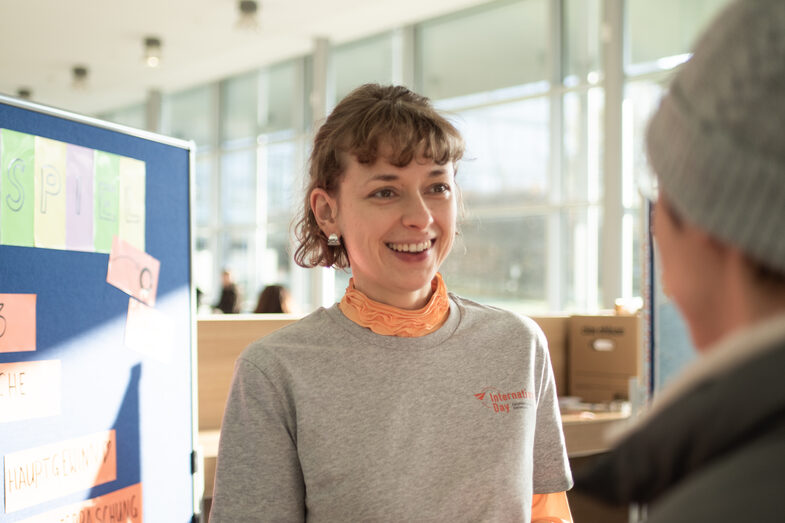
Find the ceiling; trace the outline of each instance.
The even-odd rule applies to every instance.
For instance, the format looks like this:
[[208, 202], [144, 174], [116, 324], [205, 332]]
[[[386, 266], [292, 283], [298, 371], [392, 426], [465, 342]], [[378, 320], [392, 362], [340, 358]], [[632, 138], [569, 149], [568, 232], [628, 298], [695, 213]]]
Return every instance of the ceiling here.
[[[20, 88], [30, 89], [33, 101], [78, 113], [93, 114], [142, 102], [151, 89], [167, 93], [310, 53], [316, 37], [326, 37], [335, 45], [458, 10], [489, 0], [260, 0], [259, 27], [256, 31], [239, 30], [236, 26], [239, 15], [238, 0], [1, 0], [0, 5], [0, 93], [15, 96]], [[162, 39], [163, 60], [159, 68], [147, 68], [142, 60], [143, 41], [148, 35]], [[77, 65], [88, 67], [87, 87], [78, 90], [73, 87], [72, 68]]]

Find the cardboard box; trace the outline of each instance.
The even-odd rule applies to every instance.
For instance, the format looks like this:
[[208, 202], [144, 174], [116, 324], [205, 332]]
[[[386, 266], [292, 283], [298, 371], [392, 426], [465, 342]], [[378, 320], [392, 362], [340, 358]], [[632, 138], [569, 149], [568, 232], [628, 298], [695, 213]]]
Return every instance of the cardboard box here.
[[608, 316], [573, 316], [569, 317], [568, 340], [568, 370], [570, 395], [579, 397], [588, 402], [602, 402], [620, 399], [628, 399], [630, 378], [640, 376], [641, 321], [639, 316]]
[[568, 316], [531, 316], [531, 319], [535, 321], [543, 331], [548, 341], [548, 347], [556, 384], [557, 393], [559, 397], [568, 395], [567, 356], [567, 344]]

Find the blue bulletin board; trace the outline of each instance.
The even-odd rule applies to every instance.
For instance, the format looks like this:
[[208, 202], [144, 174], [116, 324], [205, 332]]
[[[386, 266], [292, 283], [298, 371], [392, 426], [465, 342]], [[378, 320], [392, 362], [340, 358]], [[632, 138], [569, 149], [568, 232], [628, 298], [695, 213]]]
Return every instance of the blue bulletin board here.
[[195, 426], [195, 313], [191, 266], [191, 185], [194, 149], [192, 144], [0, 96], [0, 395], [0, 521], [144, 521], [188, 522], [197, 514], [194, 473]]
[[662, 270], [656, 252], [656, 248], [650, 224], [653, 220], [653, 211], [651, 203], [647, 203], [646, 224], [646, 233], [643, 256], [644, 262], [644, 331], [643, 339], [644, 351], [643, 358], [648, 398], [658, 394], [698, 355], [691, 341], [688, 329], [676, 306], [664, 292], [662, 278]]

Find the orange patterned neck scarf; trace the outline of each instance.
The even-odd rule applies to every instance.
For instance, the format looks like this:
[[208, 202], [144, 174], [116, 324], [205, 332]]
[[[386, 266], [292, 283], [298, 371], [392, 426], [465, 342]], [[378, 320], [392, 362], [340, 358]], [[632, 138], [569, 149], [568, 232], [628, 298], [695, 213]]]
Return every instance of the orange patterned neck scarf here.
[[416, 310], [407, 310], [388, 305], [371, 300], [363, 293], [355, 288], [352, 278], [339, 306], [344, 315], [361, 326], [368, 328], [376, 334], [392, 336], [409, 337], [419, 337], [433, 332], [443, 325], [449, 314], [449, 302], [445, 285], [441, 276], [438, 272], [432, 282], [433, 293], [429, 301], [423, 308]]

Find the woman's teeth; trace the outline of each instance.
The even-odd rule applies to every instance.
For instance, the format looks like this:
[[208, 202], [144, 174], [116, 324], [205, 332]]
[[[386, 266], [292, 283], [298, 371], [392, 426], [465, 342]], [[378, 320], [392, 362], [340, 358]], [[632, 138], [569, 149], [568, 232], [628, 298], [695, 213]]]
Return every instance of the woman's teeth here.
[[390, 243], [386, 245], [394, 251], [402, 252], [406, 252], [417, 253], [427, 250], [431, 245], [431, 241], [424, 241], [419, 243], [400, 244], [396, 244]]

